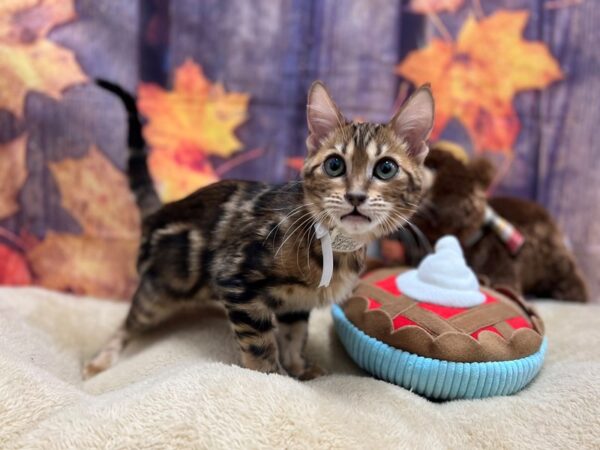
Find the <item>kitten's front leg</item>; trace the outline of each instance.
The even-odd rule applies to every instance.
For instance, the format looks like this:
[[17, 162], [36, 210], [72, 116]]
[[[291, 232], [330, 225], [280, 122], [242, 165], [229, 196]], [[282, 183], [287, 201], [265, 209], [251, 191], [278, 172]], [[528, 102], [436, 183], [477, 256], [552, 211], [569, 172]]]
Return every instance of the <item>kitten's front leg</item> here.
[[256, 300], [247, 304], [237, 304], [226, 303], [229, 318], [241, 351], [241, 359], [244, 367], [266, 373], [277, 373], [285, 375], [286, 373], [279, 361], [279, 353], [275, 333], [275, 327], [273, 313], [261, 302]]
[[324, 374], [324, 370], [313, 364], [308, 363], [303, 355], [308, 333], [308, 322], [310, 311], [304, 311], [300, 312], [292, 312], [278, 315], [277, 318], [278, 323], [277, 338], [281, 363], [288, 372], [291, 375], [302, 380], [307, 380], [315, 378]]

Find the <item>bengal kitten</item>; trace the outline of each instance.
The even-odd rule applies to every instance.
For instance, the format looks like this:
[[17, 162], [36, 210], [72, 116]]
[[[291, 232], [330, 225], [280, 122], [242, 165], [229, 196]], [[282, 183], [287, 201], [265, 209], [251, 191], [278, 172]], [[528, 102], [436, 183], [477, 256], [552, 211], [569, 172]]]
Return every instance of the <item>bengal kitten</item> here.
[[[268, 373], [288, 374], [299, 379], [310, 379], [323, 373], [321, 369], [307, 362], [303, 354], [310, 311], [315, 307], [343, 301], [351, 292], [363, 267], [367, 243], [400, 227], [417, 208], [421, 193], [422, 165], [428, 150], [426, 142], [433, 125], [434, 103], [429, 88], [425, 86], [416, 91], [387, 124], [349, 122], [344, 118], [323, 84], [317, 81], [311, 86], [308, 97], [307, 114], [309, 134], [307, 140], [308, 153], [305, 160], [301, 181], [278, 185], [249, 181], [222, 181], [203, 188], [181, 200], [161, 206], [149, 176], [140, 124], [134, 98], [109, 82], [100, 84], [121, 97], [129, 113], [130, 181], [143, 217], [143, 230], [137, 265], [140, 281], [125, 322], [110, 339], [107, 345], [84, 367], [84, 376], [89, 377], [110, 367], [133, 336], [159, 325], [183, 307], [213, 299], [219, 299], [225, 307], [241, 352], [241, 360], [244, 367]], [[320, 287], [323, 268], [322, 246], [315, 234], [316, 223], [354, 243], [357, 248], [333, 253], [334, 270], [329, 285]]]

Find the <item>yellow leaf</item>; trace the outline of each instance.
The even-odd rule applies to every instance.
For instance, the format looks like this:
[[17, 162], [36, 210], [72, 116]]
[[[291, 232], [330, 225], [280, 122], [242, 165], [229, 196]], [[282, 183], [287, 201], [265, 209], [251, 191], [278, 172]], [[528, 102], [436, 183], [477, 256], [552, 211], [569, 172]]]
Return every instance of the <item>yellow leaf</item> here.
[[35, 283], [47, 288], [71, 292], [80, 295], [90, 295], [99, 297], [129, 299], [133, 293], [136, 286], [137, 279], [135, 267], [135, 256], [138, 244], [137, 239], [109, 239], [90, 236], [81, 236], [49, 232], [43, 241], [28, 252], [27, 257], [34, 276]]
[[396, 68], [396, 72], [418, 85], [430, 82], [436, 102], [436, 118], [432, 138], [437, 138], [450, 119], [455, 118], [462, 122], [470, 136], [477, 152], [484, 149], [511, 152], [521, 125], [512, 105], [515, 94], [528, 89], [541, 89], [562, 78], [562, 73], [557, 62], [552, 56], [543, 42], [527, 42], [521, 37], [530, 13], [523, 11], [500, 11], [478, 22], [472, 17], [468, 18], [463, 26], [455, 43], [435, 39], [425, 48], [411, 52]]
[[79, 223], [86, 234], [99, 237], [131, 237], [135, 239], [139, 234], [139, 213], [135, 203], [126, 178], [97, 148], [93, 147], [85, 157], [76, 159], [69, 158], [55, 163], [49, 163], [49, 167], [58, 184], [61, 195], [61, 204]]
[[87, 80], [72, 52], [44, 38], [52, 27], [75, 17], [72, 0], [2, 0], [0, 7], [0, 107], [8, 110], [17, 116], [22, 115], [26, 94], [32, 90], [44, 93], [54, 98], [59, 99], [64, 89], [73, 84], [82, 83]]
[[61, 47], [49, 41], [42, 40], [31, 44], [0, 45], [0, 108], [5, 108], [18, 116], [22, 114], [26, 93], [31, 90], [40, 91], [54, 98], [58, 99], [65, 88], [73, 84], [85, 82], [87, 78], [78, 65], [72, 52]]
[[169, 92], [153, 84], [141, 84], [138, 94], [140, 111], [149, 119], [144, 131], [145, 136], [149, 143], [156, 151], [171, 150], [183, 145], [189, 148], [195, 148], [200, 152], [226, 157], [241, 149], [242, 145], [234, 133], [235, 128], [247, 119], [248, 94], [226, 92], [222, 85], [218, 83], [213, 84], [205, 78], [201, 68], [191, 60], [187, 60], [183, 65], [176, 69], [173, 90]]
[[0, 219], [7, 217], [18, 211], [19, 207], [16, 197], [24, 184], [27, 177], [26, 162], [26, 143], [27, 137], [25, 134], [7, 143], [0, 145]]
[[482, 76], [495, 82], [493, 86], [487, 86], [487, 96], [496, 96], [500, 101], [510, 102], [518, 91], [530, 89], [543, 88], [553, 82], [562, 78], [562, 72], [557, 62], [550, 53], [545, 43], [523, 41], [522, 34], [529, 17], [529, 11], [500, 11], [478, 22], [473, 17], [469, 17], [460, 31], [457, 43], [458, 51], [468, 54], [474, 63], [479, 63], [477, 68], [483, 72]]
[[73, 4], [71, 0], [3, 0], [0, 4], [0, 41], [7, 43], [19, 43], [30, 42], [36, 39], [46, 37], [51, 28], [74, 18], [75, 12]]

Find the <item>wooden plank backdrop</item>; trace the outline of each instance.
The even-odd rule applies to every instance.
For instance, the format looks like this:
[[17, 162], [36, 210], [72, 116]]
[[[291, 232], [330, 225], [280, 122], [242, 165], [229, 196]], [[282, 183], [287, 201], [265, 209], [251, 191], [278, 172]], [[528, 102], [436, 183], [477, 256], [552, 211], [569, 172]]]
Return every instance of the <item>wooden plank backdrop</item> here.
[[548, 207], [564, 228], [583, 267], [595, 299], [600, 295], [600, 207], [600, 146], [598, 142], [598, 128], [600, 121], [600, 57], [598, 50], [600, 39], [600, 1], [586, 1], [576, 7], [553, 10], [543, 9], [542, 39], [548, 43], [551, 51], [559, 60], [566, 77], [564, 81], [541, 93], [540, 103], [539, 156], [536, 183], [536, 199]]
[[[499, 9], [524, 9], [531, 13], [524, 35], [526, 39], [543, 41], [559, 63], [565, 78], [540, 92], [526, 92], [516, 95], [515, 106], [522, 126], [514, 148], [514, 160], [497, 190], [498, 194], [513, 195], [532, 199], [546, 206], [562, 227], [584, 271], [594, 299], [600, 297], [600, 277], [597, 269], [600, 265], [600, 178], [596, 175], [600, 166], [600, 153], [597, 138], [597, 126], [600, 122], [600, 92], [600, 62], [597, 43], [600, 38], [600, 1], [586, 1], [576, 5], [559, 8], [548, 8], [546, 0], [487, 0], [481, 3], [485, 16]], [[455, 37], [470, 11], [464, 9], [452, 14], [442, 14], [441, 19]], [[448, 127], [441, 137], [458, 142], [469, 148], [469, 138], [461, 127], [455, 124]], [[501, 167], [503, 159], [488, 153]], [[429, 37], [435, 32], [431, 22], [428, 27]]]
[[[40, 93], [31, 92], [27, 95], [23, 123], [15, 127], [17, 120], [9, 115], [0, 116], [0, 135], [16, 137], [16, 131], [25, 130], [29, 136], [27, 147], [27, 164], [28, 178], [19, 196], [20, 209], [17, 214], [1, 222], [0, 226], [16, 231], [25, 230], [41, 238], [50, 230], [76, 233], [80, 231], [77, 223], [61, 207], [59, 193], [54, 179], [49, 172], [48, 163], [62, 160], [68, 157], [81, 157], [87, 153], [91, 145], [97, 145], [119, 168], [124, 168], [126, 156], [123, 145], [126, 139], [125, 118], [122, 107], [118, 100], [91, 83], [68, 88], [59, 101]], [[86, 0], [77, 2], [78, 21], [55, 28], [50, 34], [50, 39], [74, 51], [81, 66], [90, 78], [100, 77], [115, 80], [133, 91], [137, 83], [138, 39], [138, 5], [134, 2], [124, 2], [117, 0]]]
[[263, 0], [250, 2], [239, 0], [222, 1], [218, 0], [180, 0], [171, 3], [171, 68], [177, 67], [189, 56], [201, 64], [210, 80], [225, 81], [228, 89], [251, 93], [251, 103], [249, 113], [250, 119], [237, 133], [247, 148], [264, 148], [267, 152], [265, 156], [232, 171], [228, 176], [246, 178], [250, 175], [271, 181], [282, 181], [296, 175], [285, 165], [289, 156], [304, 156], [306, 131], [305, 115], [306, 95], [311, 82], [320, 77], [328, 84], [337, 103], [350, 118], [360, 116], [373, 120], [389, 120], [398, 80], [392, 73], [399, 55], [398, 25], [400, 21], [400, 3], [377, 0], [366, 2], [360, 0], [324, 1]]
[[[247, 122], [235, 130], [246, 151], [257, 148], [264, 149], [264, 155], [230, 171], [226, 176], [281, 181], [298, 176], [286, 163], [288, 158], [304, 156], [306, 91], [313, 79], [323, 79], [347, 117], [386, 122], [406, 84], [393, 71], [407, 53], [440, 33], [430, 18], [410, 12], [407, 1], [369, 0], [138, 0], [75, 0], [78, 18], [51, 31], [49, 39], [73, 51], [87, 76], [111, 79], [134, 92], [140, 81], [155, 82], [169, 89], [173, 71], [189, 58], [201, 65], [210, 81], [223, 82], [228, 90], [247, 93], [251, 96]], [[464, 6], [456, 12], [438, 15], [454, 38], [475, 6], [480, 4], [486, 16], [499, 9], [526, 9], [531, 13], [523, 36], [528, 40], [544, 41], [559, 62], [566, 79], [543, 90], [519, 93], [513, 101], [521, 124], [512, 162], [497, 192], [534, 199], [547, 206], [567, 233], [585, 272], [595, 299], [600, 299], [600, 277], [595, 271], [600, 262], [600, 179], [597, 175], [600, 163], [595, 131], [600, 119], [600, 55], [596, 44], [600, 39], [600, 2], [587, 0], [572, 6], [550, 9], [547, 0], [490, 0], [475, 2], [465, 0]], [[47, 163], [84, 155], [93, 143], [119, 168], [125, 167], [125, 118], [119, 101], [90, 83], [69, 88], [58, 101], [36, 91], [28, 94], [24, 114], [20, 119], [0, 109], [0, 143], [6, 142], [26, 131], [29, 136], [27, 151], [28, 178], [19, 195], [20, 211], [0, 223], [0, 227], [17, 232], [24, 229], [42, 239], [48, 230], [72, 233], [81, 232], [78, 224], [62, 207], [57, 187]], [[472, 150], [468, 136], [459, 122], [452, 120], [442, 135]], [[504, 159], [497, 154], [490, 154], [501, 168]]]

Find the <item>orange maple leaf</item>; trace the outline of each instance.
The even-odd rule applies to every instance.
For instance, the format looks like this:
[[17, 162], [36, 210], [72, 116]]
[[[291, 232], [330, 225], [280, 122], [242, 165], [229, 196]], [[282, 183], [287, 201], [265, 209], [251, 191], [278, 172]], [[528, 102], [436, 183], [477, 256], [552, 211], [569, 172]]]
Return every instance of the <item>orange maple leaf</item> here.
[[194, 148], [182, 144], [177, 148], [150, 152], [149, 166], [161, 199], [165, 201], [172, 201], [183, 197], [203, 186], [210, 184], [219, 180], [219, 179], [205, 153], [199, 152]]
[[51, 232], [47, 233], [44, 239], [40, 244], [29, 250], [27, 255], [36, 283], [47, 288], [71, 292], [80, 295], [90, 295], [109, 298], [129, 299], [133, 293], [137, 279], [134, 264], [138, 244], [137, 240], [100, 238], [91, 236]]
[[436, 13], [444, 11], [455, 12], [461, 7], [465, 0], [411, 0], [410, 4], [410, 8], [413, 12], [421, 14], [429, 14]]
[[58, 100], [65, 88], [73, 84], [81, 83], [87, 80], [72, 52], [46, 39], [48, 32], [56, 25], [72, 19], [76, 16], [71, 0], [3, 0], [0, 6], [0, 108], [6, 108], [18, 117], [22, 114], [26, 93], [31, 90], [40, 91]]
[[430, 82], [436, 102], [436, 121], [432, 136], [436, 139], [452, 117], [456, 118], [464, 125], [472, 140], [476, 151], [491, 150], [511, 152], [520, 127], [518, 118], [512, 104], [515, 93], [530, 89], [542, 89], [563, 76], [557, 61], [552, 56], [544, 43], [523, 41], [522, 34], [529, 16], [528, 11], [500, 11], [478, 22], [470, 16], [463, 26], [456, 42], [447, 42], [434, 38], [426, 48], [411, 52], [396, 68], [396, 72], [418, 85]]
[[149, 119], [143, 134], [155, 151], [174, 149], [182, 145], [200, 152], [226, 157], [242, 148], [242, 144], [234, 134], [234, 129], [247, 119], [247, 109], [249, 98], [248, 94], [226, 92], [222, 84], [210, 82], [204, 75], [200, 66], [190, 60], [186, 60], [183, 65], [176, 69], [173, 90], [169, 92], [154, 84], [141, 84], [138, 93], [138, 103], [140, 111]]
[[20, 208], [16, 198], [25, 181], [27, 176], [26, 165], [26, 143], [27, 137], [25, 134], [7, 143], [0, 145], [0, 185], [0, 220], [15, 213]]
[[136, 280], [135, 259], [139, 236], [139, 215], [124, 174], [112, 165], [99, 150], [92, 148], [85, 157], [77, 159], [66, 159], [60, 162], [50, 164], [50, 169], [56, 180], [61, 194], [62, 205], [77, 221], [83, 229], [83, 235], [49, 232], [41, 242], [29, 249], [27, 257], [37, 283], [49, 288], [66, 290], [80, 294], [127, 299], [132, 294]]

